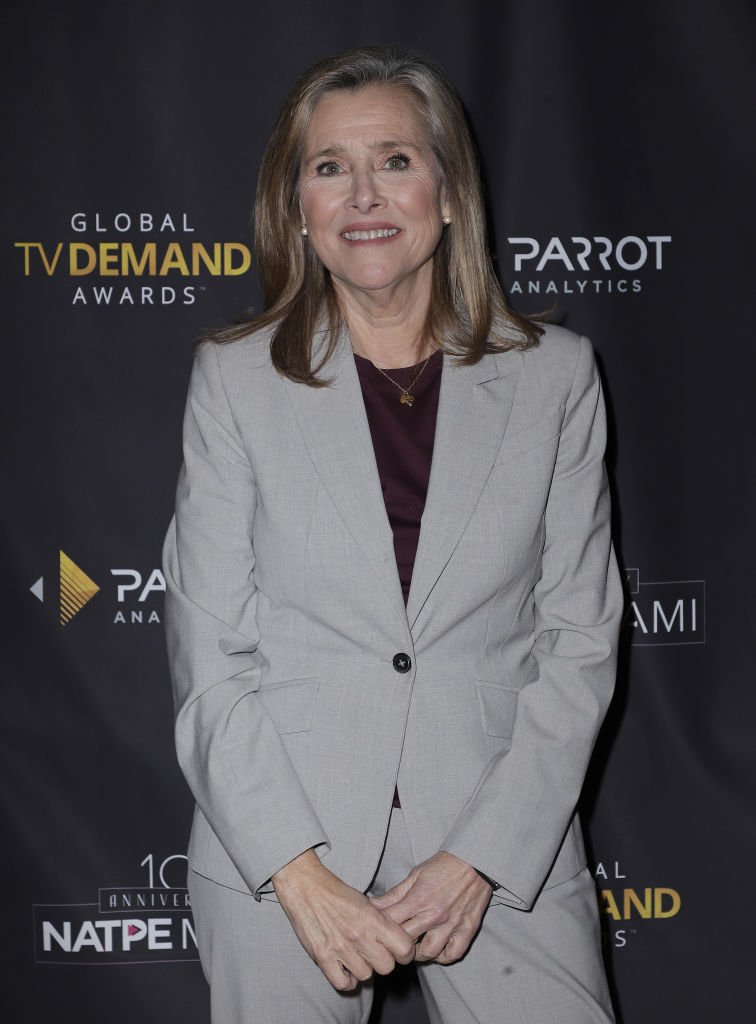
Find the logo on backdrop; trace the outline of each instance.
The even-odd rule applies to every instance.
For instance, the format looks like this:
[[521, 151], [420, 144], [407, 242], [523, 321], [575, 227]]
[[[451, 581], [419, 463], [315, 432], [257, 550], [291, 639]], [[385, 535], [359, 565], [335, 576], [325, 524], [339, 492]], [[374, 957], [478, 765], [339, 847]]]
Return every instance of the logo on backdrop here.
[[639, 569], [627, 569], [626, 577], [631, 597], [628, 620], [633, 633], [632, 644], [636, 646], [705, 644], [705, 580], [657, 581], [641, 581]]
[[600, 907], [613, 947], [619, 949], [624, 948], [646, 928], [655, 926], [647, 922], [668, 922], [676, 917], [681, 910], [682, 902], [680, 894], [676, 889], [665, 886], [632, 886], [627, 884], [627, 878], [618, 861], [598, 863], [593, 873], [600, 888]]
[[[145, 572], [132, 568], [113, 568], [97, 574], [100, 579], [99, 583], [65, 552], [60, 549], [57, 579], [53, 585], [54, 593], [53, 599], [59, 623], [63, 626], [67, 625], [98, 595], [105, 596], [113, 623], [117, 625], [159, 624], [161, 622], [155, 596], [165, 592], [165, 579], [160, 568]], [[42, 604], [47, 603], [45, 579], [43, 574], [28, 589]]]
[[157, 863], [152, 853], [139, 864], [147, 872], [147, 884], [139, 887], [99, 888], [97, 902], [79, 904], [33, 905], [34, 959], [36, 963], [89, 965], [116, 964], [144, 964], [199, 960], [188, 892], [185, 886], [172, 884], [186, 876], [184, 855], [172, 855]]
[[540, 238], [525, 236], [508, 236], [510, 260], [505, 273], [510, 295], [571, 295], [620, 294], [633, 295], [641, 292], [646, 281], [663, 270], [666, 248], [672, 241], [671, 235], [627, 235], [616, 239], [599, 235]]
[[67, 239], [51, 241], [19, 241], [14, 243], [19, 255], [21, 272], [27, 277], [64, 277], [70, 281], [72, 306], [142, 306], [193, 305], [205, 287], [200, 281], [206, 277], [237, 277], [249, 272], [252, 253], [247, 245], [233, 241], [199, 241], [188, 213], [118, 212], [112, 218], [100, 213], [75, 212], [69, 218]]

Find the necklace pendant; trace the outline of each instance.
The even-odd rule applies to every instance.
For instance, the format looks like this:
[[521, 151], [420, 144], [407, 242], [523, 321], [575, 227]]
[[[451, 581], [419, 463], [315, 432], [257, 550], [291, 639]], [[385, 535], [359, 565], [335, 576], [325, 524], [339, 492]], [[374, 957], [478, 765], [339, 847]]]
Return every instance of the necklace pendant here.
[[408, 405], [412, 407], [414, 400], [414, 396], [405, 392], [401, 394], [400, 399], [400, 403]]

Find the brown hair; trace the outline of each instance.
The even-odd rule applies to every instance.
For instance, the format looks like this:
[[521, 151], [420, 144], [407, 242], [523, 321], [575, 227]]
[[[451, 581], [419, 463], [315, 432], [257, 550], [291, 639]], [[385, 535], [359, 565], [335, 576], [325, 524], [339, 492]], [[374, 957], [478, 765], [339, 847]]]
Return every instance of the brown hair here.
[[[461, 363], [474, 364], [487, 352], [537, 345], [542, 328], [511, 310], [495, 276], [487, 246], [484, 204], [477, 155], [461, 104], [443, 71], [425, 55], [393, 46], [369, 46], [324, 59], [305, 72], [288, 96], [267, 145], [260, 170], [255, 207], [255, 254], [265, 298], [265, 311], [209, 333], [202, 339], [225, 343], [245, 336], [254, 330], [272, 325], [271, 358], [278, 371], [293, 380], [320, 387], [330, 382], [317, 376], [333, 353], [342, 319], [329, 273], [301, 235], [298, 187], [302, 149], [312, 112], [323, 95], [334, 90], [357, 90], [368, 85], [383, 84], [406, 89], [420, 106], [430, 143], [446, 184], [452, 225], [445, 228], [434, 256], [431, 299], [425, 333]], [[327, 313], [330, 338], [318, 367], [311, 367], [313, 333], [323, 313]]]

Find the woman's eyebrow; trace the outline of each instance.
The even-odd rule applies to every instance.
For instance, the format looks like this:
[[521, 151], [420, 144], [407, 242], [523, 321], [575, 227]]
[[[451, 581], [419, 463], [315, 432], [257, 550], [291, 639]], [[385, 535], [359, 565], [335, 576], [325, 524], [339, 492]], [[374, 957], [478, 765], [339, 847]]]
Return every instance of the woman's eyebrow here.
[[415, 143], [406, 139], [388, 139], [386, 140], [377, 140], [370, 144], [369, 148], [377, 150], [404, 148], [412, 148], [419, 151], [419, 146]]
[[345, 147], [340, 145], [331, 145], [309, 155], [306, 159], [309, 160], [319, 157], [330, 157], [339, 155], [345, 151]]
[[[376, 140], [368, 144], [369, 149], [377, 151], [402, 148], [406, 149], [410, 148], [419, 151], [420, 147], [415, 143], [405, 139], [388, 139], [384, 140]], [[341, 145], [335, 144], [323, 148], [306, 156], [305, 163], [315, 159], [340, 156], [346, 151], [347, 147]]]

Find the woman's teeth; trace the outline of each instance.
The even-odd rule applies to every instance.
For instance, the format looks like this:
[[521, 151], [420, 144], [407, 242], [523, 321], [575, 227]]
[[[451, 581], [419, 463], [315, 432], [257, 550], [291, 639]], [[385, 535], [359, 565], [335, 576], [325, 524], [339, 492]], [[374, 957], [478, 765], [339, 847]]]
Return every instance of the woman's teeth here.
[[343, 233], [344, 238], [351, 241], [364, 240], [369, 240], [390, 237], [398, 233], [399, 229], [394, 228], [388, 229], [377, 229], [366, 231], [348, 231]]

